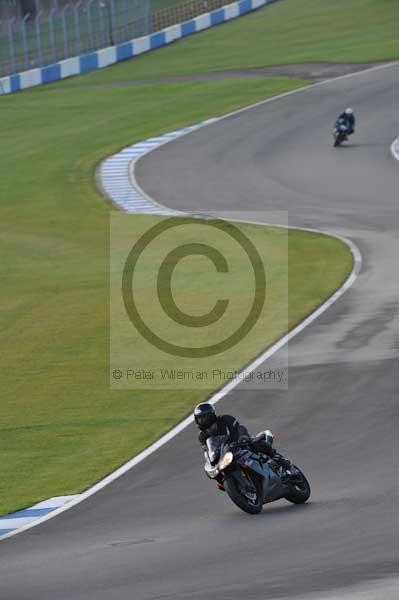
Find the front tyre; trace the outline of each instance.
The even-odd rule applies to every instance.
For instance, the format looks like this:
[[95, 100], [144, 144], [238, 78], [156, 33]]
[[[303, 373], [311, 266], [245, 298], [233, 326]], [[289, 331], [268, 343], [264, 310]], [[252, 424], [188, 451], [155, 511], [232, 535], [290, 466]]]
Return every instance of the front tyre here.
[[289, 493], [284, 497], [290, 502], [296, 504], [302, 504], [306, 502], [309, 498], [311, 494], [311, 490], [310, 485], [308, 481], [305, 476], [299, 468], [293, 465], [292, 468], [292, 479], [288, 481]]
[[237, 477], [231, 475], [225, 479], [224, 484], [226, 491], [228, 495], [235, 505], [245, 512], [252, 514], [257, 514], [261, 512], [263, 503], [261, 495], [255, 485], [245, 479], [243, 476], [238, 479]]
[[337, 131], [334, 135], [334, 147], [338, 147], [341, 143], [343, 140], [342, 134], [338, 132]]

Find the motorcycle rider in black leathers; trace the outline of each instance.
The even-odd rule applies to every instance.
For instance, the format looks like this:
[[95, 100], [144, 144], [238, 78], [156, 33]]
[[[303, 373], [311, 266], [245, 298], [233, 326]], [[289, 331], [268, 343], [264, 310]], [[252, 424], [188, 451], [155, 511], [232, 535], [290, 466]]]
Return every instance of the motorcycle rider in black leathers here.
[[346, 108], [344, 112], [340, 114], [338, 118], [337, 119], [337, 124], [340, 119], [344, 120], [347, 124], [349, 129], [348, 130], [347, 135], [352, 135], [355, 131], [355, 123], [356, 123], [353, 109], [351, 108]]
[[223, 415], [217, 416], [214, 406], [209, 403], [201, 403], [195, 407], [194, 414], [194, 419], [200, 431], [198, 440], [205, 451], [206, 440], [210, 437], [221, 435], [228, 435], [227, 442], [236, 442], [243, 438], [249, 441], [251, 449], [255, 452], [263, 454], [274, 461], [276, 465], [281, 466], [286, 469], [291, 466], [290, 461], [286, 459], [272, 447], [273, 438], [271, 433], [267, 436], [265, 432], [254, 438], [251, 437], [246, 427], [241, 424], [233, 416], [227, 415]]

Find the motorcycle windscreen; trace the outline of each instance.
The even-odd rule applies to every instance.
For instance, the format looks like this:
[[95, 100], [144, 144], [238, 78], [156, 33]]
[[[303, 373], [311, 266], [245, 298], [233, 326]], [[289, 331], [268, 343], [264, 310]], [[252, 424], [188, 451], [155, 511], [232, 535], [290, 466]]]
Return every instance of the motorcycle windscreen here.
[[221, 455], [222, 446], [223, 447], [227, 440], [227, 435], [219, 435], [217, 436], [212, 436], [206, 439], [206, 443], [207, 451], [210, 463], [213, 466], [218, 462]]

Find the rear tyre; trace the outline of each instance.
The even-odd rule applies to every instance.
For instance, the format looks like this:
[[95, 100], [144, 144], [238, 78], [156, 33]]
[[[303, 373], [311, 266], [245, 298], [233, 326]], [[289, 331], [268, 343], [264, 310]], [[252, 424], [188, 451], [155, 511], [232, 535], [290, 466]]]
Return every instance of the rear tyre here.
[[224, 484], [226, 491], [228, 495], [235, 505], [245, 512], [252, 514], [257, 514], [261, 512], [263, 503], [258, 490], [254, 485], [247, 482], [242, 476], [242, 485], [233, 475], [225, 479]]
[[301, 504], [306, 502], [309, 498], [311, 494], [311, 490], [310, 485], [304, 474], [297, 467], [293, 466], [294, 476], [295, 474], [295, 480], [293, 477], [293, 481], [288, 483], [290, 490], [288, 494], [284, 497], [290, 502], [296, 504]]

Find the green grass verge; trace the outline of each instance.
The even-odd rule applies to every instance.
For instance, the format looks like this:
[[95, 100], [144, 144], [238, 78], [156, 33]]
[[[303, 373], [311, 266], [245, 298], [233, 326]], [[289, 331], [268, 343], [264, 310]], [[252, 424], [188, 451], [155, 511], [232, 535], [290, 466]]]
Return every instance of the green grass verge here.
[[[93, 170], [101, 158], [132, 142], [214, 116], [300, 86], [303, 82], [283, 78], [217, 81], [206, 83], [104, 87], [101, 91], [87, 86], [90, 76], [1, 98], [3, 144], [0, 163], [1, 260], [2, 304], [0, 319], [2, 334], [1, 379], [2, 399], [0, 408], [2, 467], [0, 512], [5, 513], [52, 495], [74, 493], [94, 482], [165, 432], [204, 396], [204, 390], [194, 393], [110, 391], [109, 385], [108, 352], [108, 222], [110, 206], [97, 195], [93, 182]], [[290, 232], [288, 238], [289, 303], [287, 308], [290, 326], [301, 319], [337, 287], [351, 269], [351, 257], [346, 247], [335, 240], [303, 232]], [[270, 244], [277, 232], [270, 230], [262, 243], [269, 244], [271, 261], [278, 281], [279, 257]], [[259, 350], [283, 331], [274, 330], [257, 339]], [[114, 79], [113, 69], [96, 74], [98, 82], [106, 84]], [[155, 60], [150, 56], [139, 60]]]
[[[395, 59], [399, 57], [399, 40], [397, 29], [399, 18], [399, 3], [395, 0], [282, 0], [247, 16], [177, 42], [162, 51], [117, 65], [110, 74], [110, 80], [139, 79], [151, 77], [179, 75], [236, 69], [245, 69], [273, 65], [315, 61], [360, 62]], [[90, 75], [88, 81], [101, 81], [103, 76], [98, 72]]]
[[[234, 333], [250, 312], [255, 294], [253, 264], [235, 236], [238, 232], [246, 237], [259, 252], [266, 276], [266, 296], [257, 318], [253, 320], [251, 330], [237, 340], [232, 347], [225, 347], [218, 354], [202, 357], [178, 356], [159, 350], [156, 343], [142, 337], [129, 321], [121, 295], [122, 272], [128, 255], [134, 245], [153, 225], [154, 218], [118, 215], [113, 217], [111, 231], [111, 317], [110, 321], [111, 357], [110, 371], [119, 370], [124, 374], [122, 378], [112, 382], [115, 389], [147, 390], [152, 391], [171, 389], [175, 391], [187, 389], [189, 397], [205, 394], [223, 384], [226, 379], [225, 373], [239, 370], [312, 310], [347, 275], [351, 265], [351, 257], [346, 247], [335, 239], [285, 229], [235, 223], [220, 230], [210, 226], [209, 222], [172, 220], [173, 228], [158, 235], [141, 254], [134, 272], [134, 297], [140, 316], [154, 333], [180, 347], [198, 348], [220, 343]], [[199, 242], [216, 249], [227, 261], [228, 273], [218, 273], [206, 257], [191, 256], [179, 261], [173, 272], [172, 287], [174, 300], [181, 311], [193, 317], [210, 313], [218, 299], [228, 299], [228, 304], [220, 316], [207, 326], [187, 327], [165, 316], [165, 309], [160, 305], [155, 284], [162, 262], [166, 260], [175, 267], [173, 259], [165, 259], [176, 247], [186, 247], [194, 242]], [[172, 368], [182, 371], [187, 376], [179, 380], [164, 374]], [[168, 303], [165, 281], [158, 292], [164, 303]], [[139, 379], [126, 375], [129, 369], [138, 372]], [[144, 370], [151, 376], [146, 380], [139, 376]], [[323, 268], [328, 275], [326, 283], [322, 281]], [[315, 265], [316, 271], [308, 270], [311, 263]], [[282, 361], [278, 368], [286, 369]], [[258, 291], [258, 298], [263, 299], [263, 295]], [[262, 374], [257, 371], [255, 378]]]

